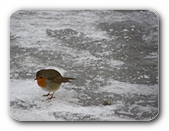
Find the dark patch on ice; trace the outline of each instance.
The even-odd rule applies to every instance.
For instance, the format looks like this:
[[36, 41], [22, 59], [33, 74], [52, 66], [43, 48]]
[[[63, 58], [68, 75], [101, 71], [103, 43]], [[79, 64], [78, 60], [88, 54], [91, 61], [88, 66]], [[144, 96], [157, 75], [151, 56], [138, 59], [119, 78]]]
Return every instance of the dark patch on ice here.
[[[115, 115], [118, 115], [120, 117], [124, 117], [133, 118], [137, 120], [148, 120], [148, 119], [150, 120], [156, 117], [158, 113], [159, 113], [157, 109], [158, 107], [158, 97], [155, 95], [142, 95], [134, 94], [131, 96], [132, 95], [125, 96], [124, 94], [123, 99], [123, 104], [115, 109]], [[149, 110], [145, 110], [144, 106], [148, 108], [145, 108]]]
[[[83, 106], [100, 106], [105, 104], [102, 103], [105, 103], [106, 100], [109, 105], [110, 103], [113, 104], [119, 101], [122, 101], [122, 96], [118, 95], [120, 94], [108, 93], [104, 92], [100, 93], [95, 93], [88, 90], [88, 93], [87, 91], [84, 93], [80, 95], [79, 94], [78, 100], [79, 98], [79, 103]], [[113, 94], [113, 98], [112, 96]]]
[[10, 106], [13, 108], [21, 109], [25, 110], [29, 110], [33, 108], [38, 108], [37, 105], [38, 104], [30, 103], [29, 103], [25, 101], [18, 99], [14, 101], [10, 101]]
[[[106, 23], [102, 23], [97, 26], [104, 31], [106, 31], [109, 35], [111, 37], [117, 38], [114, 40], [112, 40], [112, 45], [111, 49], [113, 49], [112, 56], [114, 59], [124, 61], [125, 63], [119, 69], [115, 69], [113, 74], [113, 78], [117, 80], [127, 82], [141, 84], [157, 84], [158, 82], [157, 75], [158, 77], [158, 57], [150, 59], [147, 59], [146, 56], [152, 56], [149, 54], [154, 53], [158, 54], [158, 27], [152, 27], [148, 25], [141, 24], [137, 22], [133, 21], [124, 21], [120, 22], [116, 22], [111, 24]], [[144, 75], [148, 76], [148, 78], [144, 78]], [[149, 38], [145, 39], [143, 38], [146, 37], [149, 36]]]
[[51, 29], [47, 29], [46, 31], [49, 36], [54, 37], [61, 39], [66, 39], [70, 37], [71, 35], [71, 37], [78, 34], [78, 32], [70, 28], [66, 29], [62, 30], [64, 29], [59, 30], [56, 30], [52, 31]]
[[65, 112], [53, 112], [53, 116], [57, 119], [56, 120], [60, 119], [58, 120], [72, 121], [97, 121], [100, 119], [95, 117], [96, 116], [90, 115], [85, 115], [81, 113], [77, 113]]

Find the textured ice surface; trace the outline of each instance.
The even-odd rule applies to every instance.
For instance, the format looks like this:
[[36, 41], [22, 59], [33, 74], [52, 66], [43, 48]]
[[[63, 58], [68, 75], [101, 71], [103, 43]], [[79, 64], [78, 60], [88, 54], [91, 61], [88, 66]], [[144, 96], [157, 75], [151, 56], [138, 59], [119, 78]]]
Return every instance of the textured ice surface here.
[[[136, 11], [84, 10], [44, 11], [30, 10], [28, 11], [17, 11], [11, 16], [10, 23], [10, 111], [11, 115], [17, 120], [26, 121], [133, 121], [137, 120], [146, 121], [157, 117], [159, 104], [158, 101], [159, 97], [158, 76], [158, 18], [153, 12], [147, 11]], [[47, 93], [40, 89], [34, 80], [36, 72], [44, 68], [52, 68], [57, 70], [64, 76], [74, 77], [77, 79], [71, 83], [62, 84], [61, 88], [55, 93], [55, 98], [48, 102], [42, 95]]]

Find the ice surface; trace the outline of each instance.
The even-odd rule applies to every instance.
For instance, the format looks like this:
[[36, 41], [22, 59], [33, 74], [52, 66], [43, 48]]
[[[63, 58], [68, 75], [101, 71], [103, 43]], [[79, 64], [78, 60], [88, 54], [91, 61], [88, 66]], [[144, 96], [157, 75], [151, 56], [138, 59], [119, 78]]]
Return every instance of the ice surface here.
[[[124, 118], [119, 117], [115, 114], [116, 110], [118, 107], [123, 105], [124, 103], [122, 101], [113, 103], [111, 105], [105, 106], [101, 103], [97, 106], [93, 104], [92, 106], [82, 106], [79, 102], [79, 98], [81, 94], [78, 94], [74, 88], [69, 84], [63, 84], [61, 89], [56, 92], [55, 97], [57, 97], [52, 100], [46, 100], [46, 97], [42, 97], [42, 94], [44, 94], [47, 92], [42, 91], [37, 85], [35, 81], [31, 80], [11, 80], [10, 96], [11, 106], [10, 112], [12, 117], [17, 120], [22, 121], [58, 121], [66, 121], [64, 120], [73, 121], [92, 121], [90, 120], [99, 121], [122, 121], [135, 120], [131, 118], [128, 118], [130, 119], [124, 117]], [[120, 94], [129, 94], [127, 93], [135, 94], [133, 93], [138, 92], [141, 94], [145, 95], [153, 93], [152, 91], [155, 90], [154, 93], [156, 94], [157, 87], [155, 86], [150, 87], [149, 92], [146, 92], [144, 89], [148, 88], [148, 86], [132, 85], [133, 84], [120, 83], [116, 81], [113, 85], [117, 85], [115, 87], [110, 85], [110, 86], [103, 88], [105, 89], [101, 88], [96, 92], [112, 92]], [[141, 110], [145, 110], [149, 111], [153, 110], [149, 107], [143, 107], [146, 109], [139, 109]], [[65, 88], [63, 88], [69, 85], [69, 89]], [[111, 96], [113, 100], [113, 98], [115, 96]], [[86, 99], [91, 99], [90, 97]]]
[[[100, 10], [62, 10], [50, 11], [27, 10], [15, 12], [11, 17], [10, 22], [10, 109], [10, 113], [13, 118], [22, 121], [137, 121], [147, 121], [153, 119], [157, 116], [159, 108], [158, 65], [158, 18], [153, 12], [147, 11], [122, 11]], [[64, 76], [77, 78], [71, 83], [62, 84], [60, 89], [55, 94], [55, 98], [51, 100], [47, 100], [42, 95], [47, 93], [39, 88], [34, 78], [37, 71], [44, 68], [49, 68], [58, 70]]]

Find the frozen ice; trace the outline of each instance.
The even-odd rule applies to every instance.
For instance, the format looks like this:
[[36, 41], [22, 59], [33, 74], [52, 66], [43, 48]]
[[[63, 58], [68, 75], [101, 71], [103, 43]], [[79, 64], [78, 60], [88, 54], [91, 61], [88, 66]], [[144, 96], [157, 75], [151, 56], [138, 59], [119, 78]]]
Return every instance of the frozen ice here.
[[[10, 19], [10, 108], [10, 113], [13, 118], [20, 121], [147, 121], [151, 120], [157, 116], [159, 111], [158, 59], [158, 18], [153, 12], [147, 11], [126, 11], [100, 10], [54, 10], [50, 11], [36, 10], [21, 10], [14, 13]], [[37, 71], [44, 68], [57, 69], [64, 77], [73, 77], [77, 79], [69, 83], [62, 84], [60, 89], [55, 94], [55, 98], [51, 100], [47, 100], [42, 95], [47, 93], [39, 87], [34, 79]]]

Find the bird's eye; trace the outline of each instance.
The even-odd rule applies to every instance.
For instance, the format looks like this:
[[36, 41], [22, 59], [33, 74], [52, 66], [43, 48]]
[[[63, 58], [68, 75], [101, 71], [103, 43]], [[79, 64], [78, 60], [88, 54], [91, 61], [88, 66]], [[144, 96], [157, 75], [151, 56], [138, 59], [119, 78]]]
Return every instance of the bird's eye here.
[[39, 77], [42, 78], [44, 77]]

